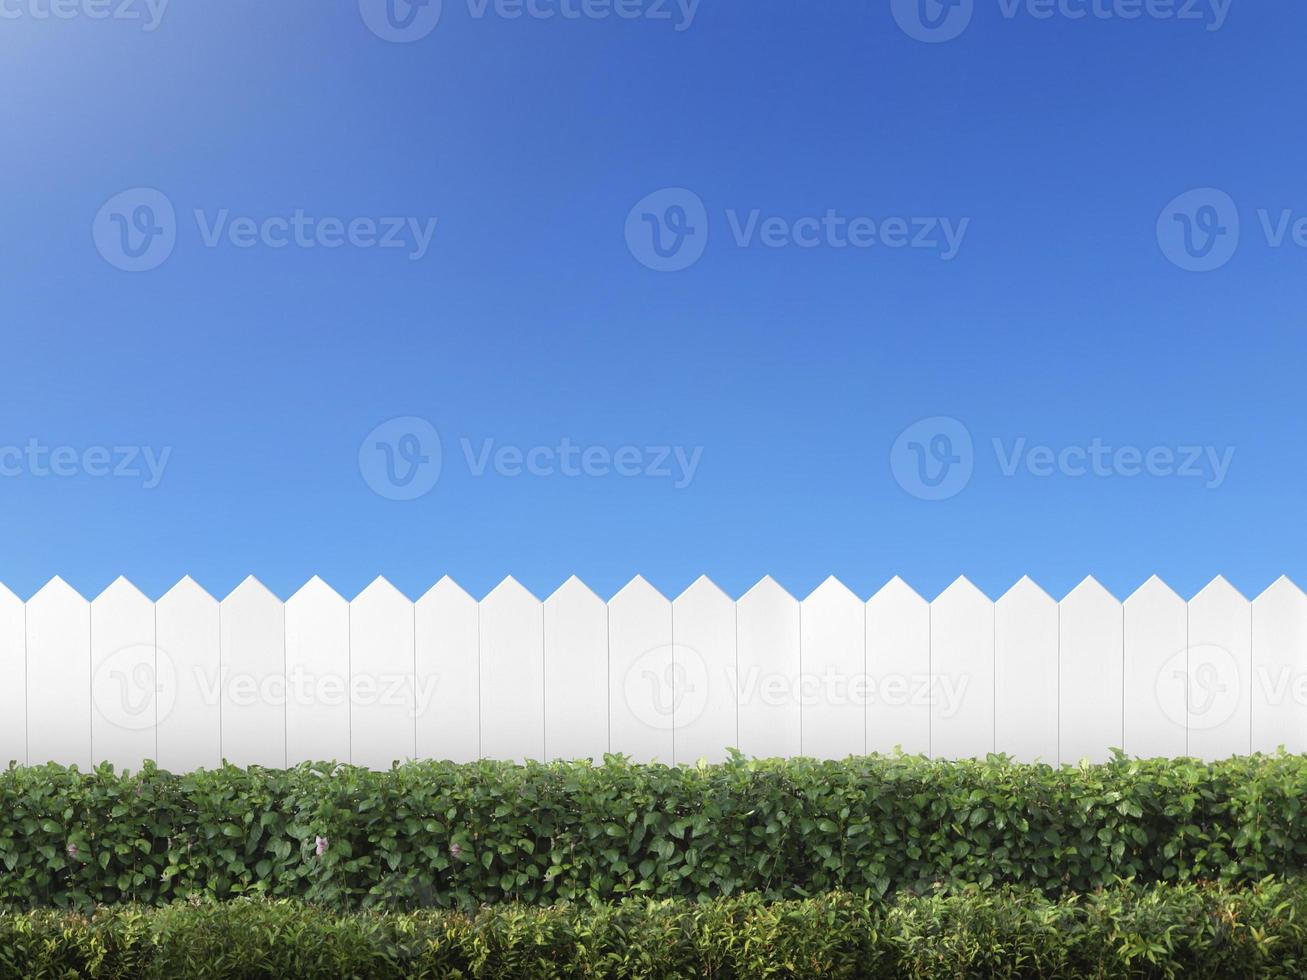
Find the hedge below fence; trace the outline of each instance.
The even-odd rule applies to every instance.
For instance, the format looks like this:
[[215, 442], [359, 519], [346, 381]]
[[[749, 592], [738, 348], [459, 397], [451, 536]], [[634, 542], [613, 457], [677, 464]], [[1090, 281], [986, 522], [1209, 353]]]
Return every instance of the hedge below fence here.
[[617, 905], [543, 908], [511, 905], [488, 907], [470, 916], [456, 912], [335, 914], [292, 901], [236, 900], [147, 908], [119, 905], [90, 915], [50, 911], [0, 915], [0, 975], [7, 978], [88, 977], [113, 978], [505, 978], [849, 978], [1029, 977], [1052, 978], [1163, 977], [1301, 977], [1307, 968], [1307, 886], [1267, 881], [1243, 890], [1187, 885], [1126, 886], [1056, 902], [1029, 890], [905, 898], [888, 907], [840, 893], [769, 905], [752, 896], [703, 903], [628, 900]]
[[794, 760], [679, 768], [624, 763], [543, 765], [411, 763], [386, 772], [317, 764], [284, 771], [232, 768], [175, 776], [151, 768], [128, 776], [50, 766], [0, 771], [0, 907], [82, 906], [126, 900], [156, 905], [192, 895], [298, 897], [338, 907], [473, 907], [489, 902], [605, 901], [621, 897], [708, 898], [753, 891], [773, 901], [840, 889], [875, 897], [965, 883], [1026, 885], [1051, 893], [1089, 891], [1119, 879], [1245, 881], [1300, 872], [1307, 863], [1307, 756], [1246, 757], [1209, 765], [1184, 760], [1118, 761], [1095, 767], [1053, 769], [1005, 762], [940, 762], [911, 757], [868, 757], [828, 763]]

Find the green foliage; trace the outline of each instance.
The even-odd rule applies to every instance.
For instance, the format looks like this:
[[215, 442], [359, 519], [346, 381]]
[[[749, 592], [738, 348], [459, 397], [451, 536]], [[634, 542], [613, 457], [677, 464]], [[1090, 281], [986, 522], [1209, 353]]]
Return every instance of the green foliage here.
[[0, 978], [312, 978], [325, 977], [532, 980], [571, 978], [911, 978], [1184, 978], [1301, 977], [1307, 969], [1307, 884], [1269, 879], [1240, 889], [1200, 884], [1138, 886], [1126, 883], [1084, 896], [1053, 900], [1031, 890], [1005, 889], [901, 897], [889, 905], [841, 892], [771, 904], [752, 894], [703, 902], [629, 899], [613, 904], [540, 907], [508, 904], [465, 911], [337, 912], [290, 900], [205, 900], [153, 908], [123, 904], [85, 914], [52, 910], [0, 914]]
[[1048, 893], [1088, 892], [1118, 880], [1247, 882], [1301, 872], [1307, 862], [1307, 822], [1299, 818], [1307, 791], [1307, 757], [1281, 755], [1234, 759], [1209, 765], [1189, 760], [1130, 761], [1055, 769], [1004, 761], [944, 762], [904, 756], [855, 758], [839, 762], [733, 760], [722, 765], [694, 767], [636, 766], [613, 756], [604, 765], [411, 762], [383, 773], [321, 763], [285, 770], [227, 768], [179, 776], [148, 767], [131, 775], [48, 766], [0, 771], [0, 907], [85, 907], [123, 901], [157, 905], [192, 896], [298, 898], [336, 908], [474, 908], [484, 903], [598, 902], [632, 897], [702, 899], [751, 892], [771, 901], [840, 890], [873, 897], [1014, 884]]

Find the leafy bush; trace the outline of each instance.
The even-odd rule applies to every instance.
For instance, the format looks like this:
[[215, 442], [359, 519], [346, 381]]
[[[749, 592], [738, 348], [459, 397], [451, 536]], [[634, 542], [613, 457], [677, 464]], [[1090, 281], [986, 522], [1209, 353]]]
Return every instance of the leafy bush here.
[[840, 890], [877, 897], [975, 885], [1018, 884], [1047, 892], [1090, 891], [1118, 880], [1244, 882], [1301, 872], [1307, 860], [1307, 756], [1238, 757], [1212, 766], [1188, 760], [1129, 761], [1055, 769], [1005, 761], [943, 762], [910, 757], [865, 757], [838, 762], [737, 760], [704, 767], [641, 766], [610, 758], [605, 765], [411, 762], [384, 773], [319, 763], [289, 770], [225, 769], [176, 776], [151, 768], [129, 775], [50, 766], [0, 771], [0, 907], [81, 907], [124, 900], [157, 905], [193, 895], [298, 897], [334, 907], [472, 907], [491, 902], [546, 904], [639, 897], [699, 899], [752, 892], [772, 901]]
[[87, 915], [52, 910], [0, 915], [0, 975], [5, 977], [194, 978], [502, 978], [508, 980], [555, 978], [930, 978], [947, 977], [1140, 978], [1301, 977], [1307, 966], [1307, 885], [1268, 880], [1243, 889], [1196, 885], [1119, 886], [1089, 895], [1053, 900], [1033, 891], [1005, 889], [901, 898], [888, 906], [840, 892], [770, 905], [750, 895], [701, 903], [629, 899], [613, 905], [540, 907], [502, 904], [467, 913], [448, 911], [335, 913], [289, 900], [198, 901], [155, 908], [116, 905]]

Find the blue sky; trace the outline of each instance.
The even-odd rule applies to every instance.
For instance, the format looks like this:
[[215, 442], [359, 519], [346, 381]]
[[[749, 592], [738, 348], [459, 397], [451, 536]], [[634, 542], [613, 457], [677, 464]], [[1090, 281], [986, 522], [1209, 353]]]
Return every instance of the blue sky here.
[[252, 572], [285, 597], [316, 573], [350, 596], [380, 573], [414, 596], [448, 573], [478, 596], [510, 573], [543, 596], [575, 572], [605, 597], [638, 572], [672, 595], [703, 572], [737, 595], [766, 573], [801, 595], [833, 573], [865, 597], [896, 573], [930, 597], [962, 573], [995, 596], [1027, 573], [1058, 597], [1089, 573], [1123, 596], [1156, 572], [1188, 596], [1219, 572], [1252, 595], [1283, 573], [1307, 582], [1303, 373], [1307, 324], [1307, 138], [1300, 123], [1303, 4], [1146, 0], [975, 0], [952, 8], [886, 0], [816, 4], [539, 0], [532, 6], [445, 0], [439, 11], [376, 2], [70, 0], [58, 18], [47, 0], [2, 0], [0, 22], [4, 192], [1, 196], [0, 580], [25, 597], [57, 573], [90, 596], [123, 573], [155, 597], [188, 572], [219, 596]]

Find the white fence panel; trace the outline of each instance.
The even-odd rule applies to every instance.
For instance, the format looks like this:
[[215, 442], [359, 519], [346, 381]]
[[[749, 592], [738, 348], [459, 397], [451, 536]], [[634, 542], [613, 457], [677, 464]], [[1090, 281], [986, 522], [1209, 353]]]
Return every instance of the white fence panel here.
[[285, 623], [283, 603], [255, 578], [247, 578], [220, 603], [221, 695], [221, 753], [228, 762], [240, 766], [257, 765], [282, 768], [286, 763], [285, 658]]
[[415, 654], [416, 688], [419, 693], [419, 713], [416, 725], [416, 748], [419, 757], [470, 763], [481, 757], [480, 738], [480, 651], [478, 602], [446, 576], [415, 603]]
[[673, 733], [675, 700], [671, 602], [641, 577], [637, 576], [610, 600], [608, 612], [609, 638], [609, 734], [611, 751], [627, 755], [637, 762], [671, 762], [673, 757]]
[[1087, 578], [1061, 601], [1059, 612], [1059, 702], [1060, 758], [1063, 763], [1076, 763], [1082, 759], [1098, 762], [1109, 760], [1112, 749], [1123, 747], [1124, 619], [1122, 604], [1093, 578]]
[[1187, 656], [1187, 607], [1185, 601], [1154, 575], [1124, 602], [1124, 750], [1129, 754], [1142, 757], [1179, 757], [1187, 754], [1187, 714], [1185, 688]]
[[158, 765], [165, 770], [180, 772], [221, 766], [221, 693], [220, 612], [219, 602], [187, 576], [156, 602], [155, 608], [157, 661], [160, 685], [158, 711]]
[[4, 586], [0, 584], [0, 769], [12, 762], [22, 765], [27, 763], [26, 647], [25, 611], [23, 602]]
[[1042, 762], [1055, 765], [1059, 762], [1058, 729], [1058, 674], [1059, 620], [1057, 602], [1028, 577], [1024, 577], [995, 603], [994, 622], [995, 663], [994, 698], [996, 749], [1024, 762]]
[[1210, 761], [1250, 752], [1251, 740], [1251, 603], [1220, 576], [1189, 601], [1188, 608], [1187, 710], [1188, 754]]
[[379, 577], [350, 603], [351, 758], [354, 763], [374, 769], [389, 769], [394, 762], [413, 759], [416, 751], [415, 642], [414, 604], [385, 579]]
[[931, 754], [931, 615], [929, 603], [896, 576], [866, 603], [866, 661], [869, 685], [866, 712], [866, 738], [868, 752], [890, 753], [898, 750], [912, 754]]
[[932, 756], [939, 758], [982, 758], [994, 750], [994, 603], [965, 578], [959, 578], [931, 603], [931, 734]]
[[673, 676], [674, 760], [678, 763], [693, 763], [700, 759], [718, 763], [727, 757], [728, 749], [738, 747], [739, 737], [737, 722], [736, 603], [709, 579], [702, 576], [672, 602], [673, 648]]
[[738, 717], [740, 750], [747, 755], [758, 757], [798, 756], [801, 752], [801, 715], [798, 694], [801, 666], [800, 603], [770, 577], [765, 577], [740, 599], [737, 605]]
[[92, 686], [91, 744], [94, 763], [111, 762], [119, 772], [126, 768], [138, 772], [144, 761], [157, 759], [156, 722], [159, 688], [155, 640], [155, 605], [126, 579], [120, 577], [91, 602], [90, 619]]
[[609, 744], [609, 703], [608, 608], [604, 601], [573, 575], [544, 602], [544, 665], [545, 755], [552, 759], [601, 759]]
[[865, 604], [837, 579], [830, 577], [801, 603], [801, 743], [803, 755], [825, 759], [840, 759], [865, 753], [867, 685], [865, 624], [866, 614]]
[[1281, 746], [1293, 753], [1307, 752], [1307, 595], [1289, 579], [1282, 577], [1252, 602], [1251, 750], [1255, 752], [1274, 752]]
[[319, 577], [315, 577], [287, 600], [285, 608], [287, 693], [286, 716], [286, 750], [288, 764], [294, 765], [304, 761], [351, 761], [350, 737], [351, 725], [349, 694], [350, 658], [350, 608], [348, 602]]
[[44, 586], [26, 605], [28, 748], [29, 761], [39, 764], [48, 760], [87, 767], [92, 761], [91, 732], [91, 706], [90, 619], [89, 602], [57, 576]]
[[480, 607], [480, 686], [481, 751], [484, 757], [507, 760], [544, 759], [543, 614], [541, 602], [510, 576], [482, 600]]

